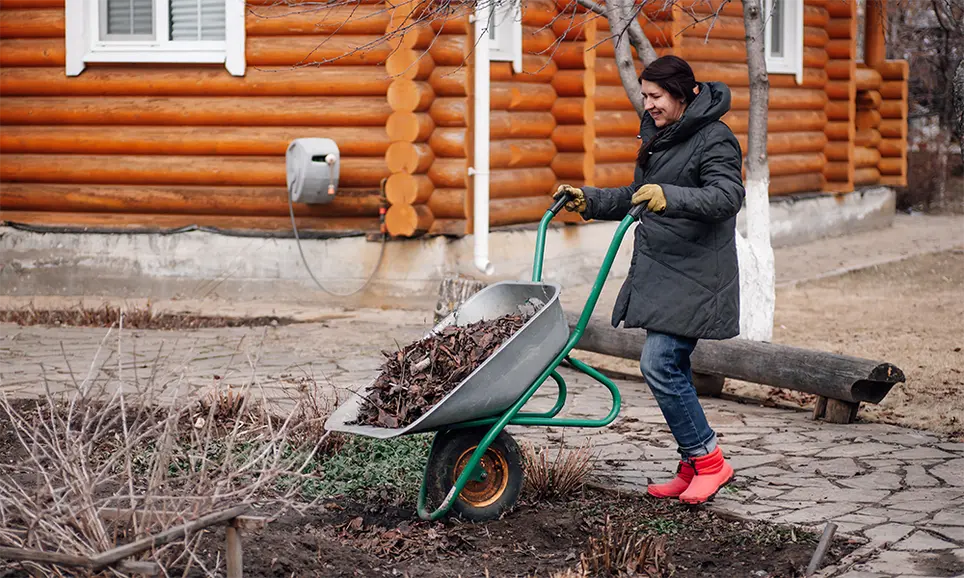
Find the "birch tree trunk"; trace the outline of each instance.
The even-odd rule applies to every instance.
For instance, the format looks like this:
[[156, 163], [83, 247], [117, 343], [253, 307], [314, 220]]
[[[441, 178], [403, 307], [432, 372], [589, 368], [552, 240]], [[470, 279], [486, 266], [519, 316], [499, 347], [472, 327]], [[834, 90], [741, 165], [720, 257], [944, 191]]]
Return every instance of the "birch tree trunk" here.
[[761, 0], [743, 0], [746, 47], [750, 86], [750, 101], [745, 186], [746, 237], [737, 234], [737, 249], [740, 268], [741, 314], [740, 325], [742, 338], [768, 342], [772, 337], [775, 296], [774, 257], [770, 241], [769, 188], [769, 173], [767, 155], [767, 122], [769, 83], [765, 63], [764, 22], [765, 16]]
[[956, 119], [957, 129], [961, 151], [962, 162], [964, 162], [964, 59], [962, 59], [957, 68], [955, 73], [953, 90], [954, 94], [953, 100], [954, 110], [954, 118]]

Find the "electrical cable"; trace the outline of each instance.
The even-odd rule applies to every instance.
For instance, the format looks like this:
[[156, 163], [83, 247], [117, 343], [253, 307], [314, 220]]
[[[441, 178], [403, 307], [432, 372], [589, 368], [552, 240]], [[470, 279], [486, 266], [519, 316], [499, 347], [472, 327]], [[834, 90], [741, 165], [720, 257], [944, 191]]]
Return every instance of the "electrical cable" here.
[[[384, 207], [380, 207], [380, 218], [382, 227], [381, 234], [382, 238], [377, 262], [366, 280], [359, 288], [347, 293], [342, 293], [336, 292], [325, 287], [315, 276], [307, 262], [300, 239], [296, 224], [293, 206], [290, 192], [287, 196], [292, 228], [301, 259], [307, 271], [317, 287], [327, 294], [338, 297], [348, 297], [357, 294], [368, 286], [374, 277], [380, 266], [384, 256], [387, 237], [387, 233], [384, 229]], [[384, 186], [386, 179], [382, 179], [381, 188], [384, 195]]]

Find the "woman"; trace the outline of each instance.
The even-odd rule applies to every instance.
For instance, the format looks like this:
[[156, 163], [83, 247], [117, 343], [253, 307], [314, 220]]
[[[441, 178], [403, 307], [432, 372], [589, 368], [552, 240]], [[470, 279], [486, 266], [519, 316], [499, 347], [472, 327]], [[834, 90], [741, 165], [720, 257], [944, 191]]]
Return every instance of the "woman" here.
[[689, 65], [679, 57], [663, 56], [647, 67], [640, 77], [645, 109], [640, 128], [641, 143], [632, 186], [607, 188], [560, 186], [554, 197], [571, 194], [567, 209], [580, 212], [584, 219], [622, 220], [633, 205], [646, 205], [635, 231], [635, 245], [629, 274], [618, 295], [612, 318], [613, 326], [642, 327], [648, 331], [639, 366], [675, 438], [682, 458], [675, 478], [666, 483], [648, 485], [648, 493], [657, 497], [678, 497], [683, 503], [704, 503], [734, 477], [733, 469], [724, 459], [714, 431], [710, 428], [693, 386], [690, 357], [699, 339], [726, 339], [739, 334], [739, 286], [734, 224], [745, 195], [741, 174], [742, 153], [736, 137], [720, 119], [730, 108], [730, 90], [722, 83], [697, 83]]

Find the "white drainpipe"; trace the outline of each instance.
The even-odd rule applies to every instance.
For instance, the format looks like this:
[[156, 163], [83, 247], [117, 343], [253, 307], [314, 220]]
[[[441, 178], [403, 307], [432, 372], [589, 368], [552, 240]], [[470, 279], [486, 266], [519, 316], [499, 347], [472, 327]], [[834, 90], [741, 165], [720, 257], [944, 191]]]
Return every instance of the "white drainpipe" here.
[[486, 275], [493, 275], [494, 267], [489, 260], [489, 203], [490, 85], [490, 74], [488, 17], [489, 3], [477, 2], [475, 16], [475, 36], [477, 42], [474, 51], [474, 165], [468, 173], [473, 176], [474, 192], [474, 226], [474, 262], [476, 267]]

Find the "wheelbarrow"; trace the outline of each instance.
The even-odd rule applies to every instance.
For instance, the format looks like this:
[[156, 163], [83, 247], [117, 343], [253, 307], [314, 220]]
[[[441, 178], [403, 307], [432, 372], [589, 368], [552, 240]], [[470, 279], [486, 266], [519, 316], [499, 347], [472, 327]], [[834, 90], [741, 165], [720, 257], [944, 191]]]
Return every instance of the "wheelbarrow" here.
[[[326, 422], [325, 429], [383, 439], [423, 432], [436, 432], [427, 462], [416, 508], [422, 520], [437, 520], [452, 511], [471, 521], [492, 520], [514, 505], [521, 492], [524, 476], [520, 449], [505, 426], [605, 427], [617, 417], [622, 399], [616, 385], [597, 370], [569, 355], [584, 333], [624, 236], [643, 208], [636, 205], [619, 224], [575, 329], [570, 333], [559, 299], [559, 285], [541, 282], [547, 226], [569, 200], [568, 196], [558, 199], [542, 218], [538, 228], [531, 282], [497, 282], [478, 292], [433, 328], [430, 336], [451, 325], [461, 326], [519, 312], [534, 305], [539, 307], [533, 316], [472, 373], [441, 400], [411, 424], [397, 429], [355, 424], [360, 406], [371, 384], [339, 406]], [[567, 385], [556, 369], [564, 362], [600, 382], [612, 395], [612, 407], [606, 416], [599, 419], [557, 418], [567, 399]], [[521, 412], [522, 408], [549, 378], [557, 384], [558, 396], [552, 408], [542, 413]], [[428, 503], [438, 504], [433, 510]]]

